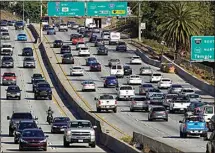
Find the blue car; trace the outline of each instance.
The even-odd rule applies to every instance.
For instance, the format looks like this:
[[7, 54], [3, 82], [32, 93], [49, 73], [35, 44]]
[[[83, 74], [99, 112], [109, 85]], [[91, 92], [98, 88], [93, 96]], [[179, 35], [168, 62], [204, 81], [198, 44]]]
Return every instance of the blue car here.
[[95, 57], [90, 57], [86, 59], [86, 65], [89, 66], [94, 63], [98, 63]]
[[104, 84], [104, 88], [111, 87], [118, 87], [118, 80], [116, 76], [110, 76], [106, 77]]
[[47, 30], [47, 35], [55, 35], [56, 33], [55, 29], [53, 27], [49, 27]]
[[206, 122], [203, 117], [204, 116], [198, 115], [192, 115], [188, 116], [184, 116], [186, 117], [181, 121], [178, 122], [181, 123], [180, 128], [180, 136], [181, 138], [185, 138], [189, 135], [199, 136], [203, 137], [207, 137], [207, 133], [208, 129], [206, 123]]
[[18, 34], [17, 36], [17, 40], [20, 41], [27, 41], [27, 35], [25, 34]]

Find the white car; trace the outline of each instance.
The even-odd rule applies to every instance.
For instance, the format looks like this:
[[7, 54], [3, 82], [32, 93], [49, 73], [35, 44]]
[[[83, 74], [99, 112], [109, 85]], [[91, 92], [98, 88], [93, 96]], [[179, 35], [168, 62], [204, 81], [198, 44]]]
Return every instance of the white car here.
[[8, 27], [6, 26], [1, 26], [1, 29], [6, 30], [8, 31]]
[[90, 23], [88, 26], [88, 28], [95, 28], [96, 26], [96, 24], [94, 23]]
[[105, 94], [106, 95], [101, 95], [99, 99], [95, 97], [94, 100], [98, 101], [96, 103], [97, 112], [101, 112], [103, 110], [110, 111], [108, 110], [113, 110], [114, 113], [118, 112], [117, 111], [117, 102], [115, 98], [111, 95]]
[[128, 78], [127, 84], [131, 85], [135, 84], [140, 85], [142, 84], [142, 80], [140, 76], [138, 75], [130, 75]]
[[170, 88], [172, 84], [172, 81], [168, 78], [161, 78], [161, 79], [158, 83], [158, 88]]
[[85, 42], [77, 42], [76, 46], [76, 50], [79, 50], [81, 48], [86, 48], [87, 46]]
[[117, 96], [118, 100], [125, 99], [130, 99], [135, 96], [135, 91], [133, 87], [129, 85], [124, 85], [120, 86], [118, 89], [117, 87], [118, 92], [117, 90]]
[[82, 84], [82, 91], [90, 91], [88, 90], [92, 91], [96, 91], [96, 86], [94, 82], [92, 81], [83, 81]]
[[195, 94], [195, 91], [191, 88], [182, 88], [179, 94], [181, 95], [194, 94]]
[[140, 70], [140, 75], [151, 75], [152, 73], [152, 69], [150, 67], [146, 66], [145, 67], [141, 67]]
[[142, 64], [142, 61], [140, 57], [138, 56], [133, 56], [130, 61], [131, 64]]
[[90, 56], [90, 52], [88, 47], [83, 47], [79, 48], [79, 50], [78, 55], [81, 56]]
[[116, 64], [118, 65], [114, 65], [111, 67], [110, 74], [111, 75], [115, 75], [117, 77], [124, 77], [124, 68], [122, 64]]
[[84, 69], [82, 67], [78, 66], [74, 66], [70, 68], [70, 75], [72, 76], [76, 75], [80, 75], [83, 76], [84, 74]]
[[162, 74], [160, 73], [152, 73], [150, 80], [150, 82], [159, 82], [161, 80], [162, 76]]
[[60, 24], [58, 30], [61, 31], [68, 31], [68, 27], [67, 24]]

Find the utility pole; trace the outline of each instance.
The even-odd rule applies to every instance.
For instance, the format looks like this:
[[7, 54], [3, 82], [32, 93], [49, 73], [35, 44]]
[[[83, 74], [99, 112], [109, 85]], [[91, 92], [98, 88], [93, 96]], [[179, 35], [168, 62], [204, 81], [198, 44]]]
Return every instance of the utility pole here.
[[42, 0], [41, 0], [40, 9], [40, 42], [42, 42], [42, 24], [41, 20], [43, 15], [43, 9]]
[[23, 2], [23, 23], [25, 21], [24, 16], [25, 18], [24, 13], [24, 9], [25, 11], [24, 6], [24, 0]]
[[142, 19], [141, 14], [141, 2], [138, 2], [138, 26], [139, 24], [138, 33], [138, 40], [141, 41], [141, 17]]

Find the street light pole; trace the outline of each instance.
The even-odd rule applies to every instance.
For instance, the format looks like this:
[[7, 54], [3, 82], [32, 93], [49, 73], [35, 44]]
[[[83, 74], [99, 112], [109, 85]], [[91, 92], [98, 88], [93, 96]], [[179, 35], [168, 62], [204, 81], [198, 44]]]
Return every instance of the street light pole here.
[[42, 12], [43, 8], [42, 4], [42, 0], [41, 0], [40, 9], [40, 42], [42, 42], [42, 20], [41, 22], [42, 18], [42, 14], [43, 16]]
[[141, 2], [138, 2], [138, 23], [139, 21], [138, 26], [139, 24], [138, 33], [138, 40], [141, 41], [141, 17], [142, 19], [141, 14]]
[[24, 9], [25, 11], [24, 6], [24, 0], [23, 1], [23, 23], [24, 21], [24, 16], [25, 18], [24, 13]]

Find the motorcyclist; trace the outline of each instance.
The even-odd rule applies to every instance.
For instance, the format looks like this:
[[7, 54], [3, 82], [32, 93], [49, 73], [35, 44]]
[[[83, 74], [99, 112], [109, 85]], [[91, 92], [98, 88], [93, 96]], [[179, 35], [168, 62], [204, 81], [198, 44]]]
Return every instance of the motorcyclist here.
[[49, 107], [47, 113], [48, 114], [47, 117], [47, 123], [49, 118], [49, 117], [53, 118], [53, 113], [54, 113], [52, 109], [50, 108], [52, 107]]

